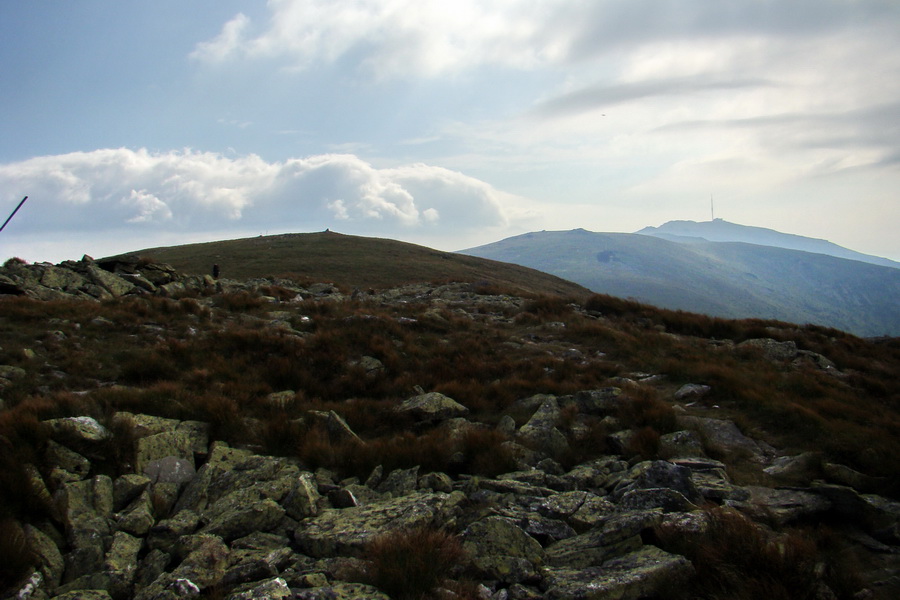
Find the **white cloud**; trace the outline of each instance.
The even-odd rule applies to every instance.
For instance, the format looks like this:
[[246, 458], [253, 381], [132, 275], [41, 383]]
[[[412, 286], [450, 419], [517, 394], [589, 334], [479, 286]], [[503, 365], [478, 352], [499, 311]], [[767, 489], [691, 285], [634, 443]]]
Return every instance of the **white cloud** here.
[[459, 231], [506, 225], [504, 202], [515, 199], [483, 182], [443, 168], [422, 164], [380, 169], [353, 155], [329, 154], [269, 163], [254, 155], [228, 159], [215, 153], [188, 151], [158, 153], [120, 148], [41, 157], [0, 166], [0, 189], [11, 195], [3, 201], [10, 204], [21, 189], [31, 197], [27, 222], [21, 223], [27, 233], [80, 233], [112, 230], [193, 232], [252, 227], [271, 229], [322, 227], [337, 219], [360, 231], [396, 232], [443, 228]]
[[[873, 23], [896, 14], [888, 3], [876, 0], [848, 2], [844, 0], [793, 0], [790, 5], [774, 10], [769, 0], [711, 3], [705, 0], [662, 2], [655, 0], [598, 0], [590, 2], [563, 2], [553, 0], [269, 0], [269, 20], [256, 37], [248, 35], [251, 20], [241, 13], [226, 23], [217, 37], [197, 45], [191, 57], [213, 63], [235, 58], [277, 60], [299, 69], [346, 60], [377, 78], [429, 76], [487, 65], [526, 69], [584, 61], [621, 48], [663, 43], [678, 44], [688, 40], [725, 40], [743, 37], [796, 38], [843, 29], [861, 23]], [[693, 57], [703, 62], [720, 60], [717, 55]]]
[[487, 63], [526, 68], [558, 59], [567, 50], [564, 38], [547, 34], [542, 27], [559, 12], [555, 3], [529, 0], [525, 2], [504, 0], [458, 0], [451, 2], [428, 0], [270, 0], [270, 20], [265, 30], [257, 37], [248, 38], [249, 19], [241, 13], [226, 23], [217, 38], [198, 44], [191, 57], [214, 64], [234, 57], [286, 61], [290, 67], [303, 69], [318, 63], [332, 63], [348, 56], [362, 70], [378, 78], [417, 75], [431, 76]]
[[250, 19], [245, 15], [240, 13], [224, 25], [220, 34], [212, 40], [198, 44], [191, 57], [200, 60], [215, 63], [224, 61], [234, 55], [245, 41], [245, 33], [250, 24]]

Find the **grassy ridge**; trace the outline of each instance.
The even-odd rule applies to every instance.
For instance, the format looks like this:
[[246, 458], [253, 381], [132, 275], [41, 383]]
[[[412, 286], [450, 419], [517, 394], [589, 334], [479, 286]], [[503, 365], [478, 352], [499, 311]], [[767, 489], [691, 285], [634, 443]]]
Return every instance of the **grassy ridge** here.
[[200, 275], [210, 273], [213, 264], [219, 264], [222, 277], [237, 279], [270, 276], [286, 276], [317, 281], [327, 281], [350, 288], [384, 288], [413, 283], [440, 281], [486, 282], [507, 288], [518, 293], [563, 295], [583, 299], [591, 295], [587, 289], [561, 278], [528, 268], [460, 254], [444, 252], [393, 240], [352, 236], [327, 231], [316, 233], [279, 235], [148, 249], [130, 253], [171, 264], [181, 272]]

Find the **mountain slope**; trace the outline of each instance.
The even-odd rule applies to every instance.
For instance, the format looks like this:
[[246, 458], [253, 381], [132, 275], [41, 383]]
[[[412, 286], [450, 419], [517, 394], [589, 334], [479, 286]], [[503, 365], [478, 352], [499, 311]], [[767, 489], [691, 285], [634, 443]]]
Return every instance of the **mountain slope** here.
[[813, 253], [744, 243], [696, 241], [690, 244], [678, 243], [648, 235], [590, 232], [580, 229], [572, 231], [530, 233], [476, 248], [464, 250], [466, 254], [515, 263], [546, 271], [582, 284], [595, 292], [634, 298], [657, 306], [730, 318], [756, 317], [829, 326], [866, 336], [900, 335], [900, 307], [896, 302], [900, 289], [900, 270]]
[[721, 219], [703, 222], [687, 221], [670, 221], [658, 227], [647, 227], [635, 233], [658, 237], [672, 241], [687, 243], [693, 243], [701, 241], [718, 242], [741, 242], [822, 254], [900, 269], [900, 263], [881, 257], [869, 255], [854, 251], [825, 240], [779, 232], [775, 230], [732, 223]]
[[590, 295], [590, 291], [579, 285], [550, 274], [513, 264], [502, 264], [476, 257], [440, 251], [394, 240], [353, 236], [327, 231], [317, 233], [289, 234], [146, 249], [128, 253], [170, 264], [183, 273], [201, 275], [210, 273], [213, 265], [218, 263], [222, 277], [240, 279], [269, 276], [298, 276], [319, 281], [328, 281], [350, 288], [382, 288], [414, 283], [451, 280], [474, 283], [486, 282], [529, 294], [556, 294], [582, 299]]

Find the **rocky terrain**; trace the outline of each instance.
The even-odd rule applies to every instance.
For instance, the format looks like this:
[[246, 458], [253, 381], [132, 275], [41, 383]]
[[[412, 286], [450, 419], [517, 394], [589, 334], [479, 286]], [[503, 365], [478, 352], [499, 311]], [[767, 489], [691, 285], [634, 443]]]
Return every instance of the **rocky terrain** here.
[[[10, 260], [0, 272], [3, 332], [0, 373], [5, 481], [23, 486], [4, 497], [2, 553], [30, 558], [6, 585], [5, 597], [42, 599], [289, 598], [307, 599], [436, 597], [526, 600], [750, 597], [764, 588], [775, 598], [894, 598], [900, 591], [900, 505], [889, 469], [868, 468], [864, 451], [840, 453], [792, 438], [738, 414], [714, 376], [694, 381], [655, 362], [612, 352], [644, 331], [658, 354], [704, 352], [699, 362], [747, 360], [758, 374], [776, 373], [789, 383], [798, 372], [825, 387], [852, 388], [854, 369], [771, 326], [768, 336], [716, 340], [669, 331], [648, 317], [616, 326], [614, 311], [485, 291], [467, 283], [424, 284], [364, 291], [270, 279], [235, 281], [180, 275], [166, 265], [130, 260], [99, 264], [87, 258], [58, 265], [30, 265]], [[52, 352], [114, 343], [121, 328], [124, 343], [203, 353], [188, 344], [238, 327], [305, 349], [315, 345], [331, 319], [349, 331], [378, 331], [339, 358], [340, 375], [317, 363], [317, 376], [357, 390], [353, 397], [325, 398], [327, 392], [281, 386], [274, 376], [237, 401], [248, 408], [229, 418], [220, 408], [191, 414], [180, 386], [199, 377], [210, 387], [212, 365], [150, 376], [147, 365], [117, 372], [124, 381], [105, 380], [106, 367], [64, 368]], [[545, 378], [504, 379], [463, 386], [469, 367], [457, 350], [446, 377], [405, 367], [421, 338], [424, 346], [452, 346], [459, 330], [467, 332], [460, 348], [495, 343], [498, 356], [514, 356]], [[395, 438], [413, 446], [400, 460], [382, 444]], [[748, 562], [712, 566], [708, 548], [724, 563], [729, 552]], [[13, 312], [35, 328], [17, 336]], [[417, 555], [442, 568], [427, 577]], [[286, 431], [288, 452], [272, 439]], [[41, 306], [56, 307], [43, 318], [36, 317]], [[19, 506], [11, 496], [25, 497], [30, 507]], [[227, 353], [221, 337], [211, 347]], [[126, 325], [124, 311], [139, 315]]]

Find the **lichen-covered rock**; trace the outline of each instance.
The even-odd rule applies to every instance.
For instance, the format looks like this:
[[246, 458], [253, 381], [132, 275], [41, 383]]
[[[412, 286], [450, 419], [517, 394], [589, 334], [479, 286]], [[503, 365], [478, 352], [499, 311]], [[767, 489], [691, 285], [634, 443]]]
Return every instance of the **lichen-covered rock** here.
[[[751, 510], [757, 509], [772, 517], [778, 524], [783, 525], [803, 519], [827, 513], [832, 507], [831, 502], [821, 495], [801, 490], [784, 488], [776, 489], [757, 486], [746, 486], [751, 495], [746, 503]], [[736, 506], [742, 506], [742, 503], [735, 503]]]
[[148, 546], [152, 549], [160, 549], [164, 551], [169, 552], [177, 540], [182, 536], [194, 533], [199, 525], [200, 521], [200, 516], [196, 513], [190, 510], [181, 510], [169, 519], [162, 520], [152, 527], [148, 539]]
[[556, 542], [546, 549], [548, 563], [558, 567], [582, 568], [597, 566], [610, 559], [633, 551], [641, 547], [642, 543], [640, 535], [641, 531], [653, 526], [660, 519], [657, 513], [640, 512], [619, 514], [609, 518], [601, 525], [580, 535]]
[[732, 421], [727, 420], [688, 416], [681, 416], [676, 419], [680, 427], [699, 432], [705, 439], [709, 446], [720, 451], [731, 452], [738, 452], [748, 454], [760, 462], [764, 462], [771, 453], [770, 449], [743, 434]]
[[119, 277], [105, 270], [94, 264], [87, 264], [86, 269], [86, 275], [93, 283], [101, 287], [107, 291], [113, 296], [121, 296], [136, 290], [134, 284]]
[[769, 467], [764, 467], [763, 471], [782, 485], [808, 485], [812, 480], [820, 477], [821, 467], [821, 454], [814, 452], [806, 452], [795, 456], [785, 456], [776, 458]]
[[602, 415], [614, 413], [619, 409], [624, 399], [621, 388], [615, 387], [609, 387], [600, 389], [579, 391], [572, 397], [572, 401], [577, 405], [579, 412], [592, 415]]
[[69, 483], [56, 492], [54, 499], [66, 529], [67, 538], [74, 549], [103, 547], [103, 539], [111, 534], [111, 524], [113, 500], [113, 486], [110, 477], [101, 475], [90, 479]]
[[362, 441], [341, 416], [333, 410], [329, 411], [321, 411], [311, 410], [306, 413], [304, 419], [311, 424], [327, 435], [331, 443], [336, 443], [349, 441], [362, 443]]
[[458, 492], [451, 494], [421, 492], [367, 505], [343, 509], [326, 509], [319, 514], [300, 523], [295, 533], [295, 539], [303, 552], [314, 557], [329, 557], [339, 555], [360, 556], [367, 543], [377, 536], [391, 531], [435, 523], [446, 524], [451, 523], [455, 509], [466, 497]]
[[677, 431], [660, 436], [659, 455], [669, 459], [687, 457], [702, 457], [705, 455], [701, 438], [695, 431]]
[[27, 371], [19, 367], [8, 365], [0, 365], [0, 378], [8, 380], [11, 380], [23, 378], [27, 375]]
[[675, 399], [683, 401], [686, 400], [692, 400], [700, 398], [708, 394], [711, 389], [711, 387], [707, 385], [687, 383], [681, 386], [674, 394]]
[[680, 493], [690, 502], [695, 503], [701, 501], [702, 497], [696, 488], [692, 480], [692, 473], [689, 468], [666, 461], [645, 461], [634, 466], [619, 483], [611, 494], [613, 500], [621, 500], [626, 493], [633, 490], [659, 488], [667, 488]]
[[39, 568], [46, 586], [51, 591], [57, 587], [62, 580], [65, 567], [64, 559], [58, 547], [51, 538], [39, 529], [27, 523], [23, 528], [30, 547], [39, 560]]
[[59, 438], [66, 442], [76, 441], [77, 442], [102, 442], [110, 437], [109, 431], [94, 418], [87, 416], [82, 416], [78, 417], [70, 417], [55, 419], [44, 421], [45, 424], [49, 426], [54, 436]]
[[163, 573], [151, 584], [139, 591], [135, 596], [135, 600], [176, 600], [183, 597], [186, 591], [192, 589], [183, 582], [189, 582], [197, 592], [201, 591], [217, 584], [222, 580], [228, 563], [229, 549], [218, 536], [199, 534], [184, 537], [179, 543], [185, 556], [180, 565], [170, 572]]
[[153, 507], [149, 491], [145, 489], [137, 498], [122, 511], [117, 515], [117, 528], [122, 531], [139, 536], [144, 536], [148, 533], [155, 522]]
[[563, 568], [550, 568], [545, 571], [547, 582], [545, 600], [636, 600], [647, 597], [654, 597], [666, 586], [677, 586], [679, 582], [688, 579], [693, 570], [689, 561], [684, 557], [667, 553], [652, 546], [646, 546], [635, 552], [607, 561], [601, 565], [581, 569]]
[[48, 463], [69, 473], [76, 476], [76, 479], [82, 479], [88, 476], [91, 466], [90, 461], [82, 455], [51, 439], [47, 443], [45, 458]]
[[493, 516], [470, 524], [462, 534], [463, 547], [471, 557], [474, 568], [484, 576], [509, 583], [526, 581], [536, 576], [536, 568], [543, 564], [545, 555], [540, 543], [509, 519]]
[[278, 577], [257, 583], [247, 590], [230, 594], [226, 600], [278, 600], [286, 598], [293, 598], [293, 594], [284, 579]]
[[588, 490], [599, 490], [612, 488], [628, 469], [628, 463], [616, 457], [603, 457], [577, 465], [563, 476], [572, 482], [577, 489]]
[[92, 590], [76, 590], [63, 593], [53, 597], [51, 600], [113, 600], [108, 591], [100, 589]]
[[294, 595], [295, 600], [391, 600], [391, 598], [374, 587], [369, 585], [353, 583], [342, 583], [336, 582], [332, 585], [329, 585], [307, 589], [295, 590]]
[[246, 500], [247, 496], [239, 491], [224, 498], [214, 505], [215, 511], [207, 525], [201, 529], [201, 533], [218, 536], [226, 540], [245, 536], [255, 531], [267, 531], [273, 528], [278, 524], [285, 513], [284, 509], [271, 499], [262, 499], [247, 505]]
[[517, 439], [528, 446], [554, 456], [564, 453], [568, 448], [568, 442], [563, 434], [556, 427], [560, 419], [560, 409], [555, 396], [540, 396], [542, 402], [530, 419], [517, 432]]
[[288, 547], [283, 547], [271, 550], [260, 550], [242, 549], [236, 550], [232, 547], [231, 565], [225, 573], [222, 583], [226, 586], [230, 586], [267, 579], [275, 576], [295, 558], [293, 551]]
[[144, 475], [132, 474], [125, 474], [115, 480], [113, 489], [114, 497], [114, 510], [120, 511], [147, 489], [152, 481]]
[[289, 517], [299, 520], [312, 516], [315, 516], [318, 512], [318, 504], [321, 497], [311, 473], [302, 473], [292, 480], [294, 485], [281, 503]]
[[376, 488], [377, 492], [395, 497], [408, 494], [416, 490], [418, 485], [418, 477], [419, 467], [416, 466], [408, 469], [397, 469], [388, 474]]
[[470, 412], [467, 408], [446, 395], [436, 392], [425, 393], [407, 399], [394, 409], [397, 413], [408, 415], [418, 421], [436, 422], [464, 416]]
[[433, 472], [424, 475], [419, 478], [418, 485], [419, 489], [430, 490], [440, 492], [451, 493], [453, 489], [453, 481], [447, 473], [437, 472]]
[[798, 354], [798, 349], [796, 343], [792, 341], [779, 342], [770, 338], [758, 338], [756, 339], [750, 339], [737, 344], [736, 349], [746, 349], [750, 348], [760, 351], [765, 358], [777, 362], [781, 362], [794, 359]]
[[155, 461], [168, 457], [173, 457], [184, 460], [194, 467], [193, 447], [191, 439], [185, 432], [169, 431], [140, 438], [137, 442], [135, 461], [135, 468], [138, 473], [145, 474], [146, 469]]
[[619, 506], [627, 510], [650, 510], [658, 508], [666, 512], [688, 512], [698, 507], [686, 499], [683, 494], [675, 490], [667, 488], [650, 488], [648, 489], [635, 489], [627, 491], [620, 499]]
[[161, 459], [150, 461], [145, 467], [143, 471], [144, 475], [150, 479], [152, 483], [172, 483], [180, 485], [191, 481], [196, 475], [196, 471], [192, 462], [182, 458], [178, 458], [174, 456], [167, 456]]
[[143, 540], [123, 532], [119, 531], [113, 537], [110, 548], [106, 554], [104, 564], [104, 571], [110, 578], [110, 592], [114, 597], [123, 598], [130, 598], [132, 594], [132, 587], [137, 569], [138, 555], [142, 547]]

